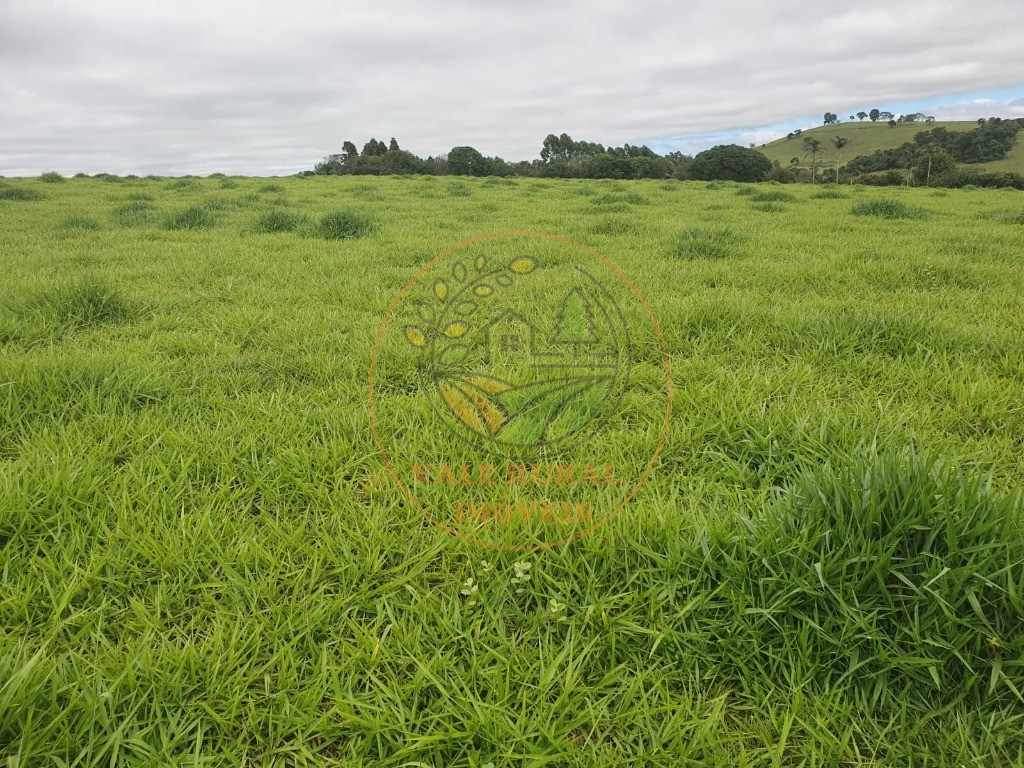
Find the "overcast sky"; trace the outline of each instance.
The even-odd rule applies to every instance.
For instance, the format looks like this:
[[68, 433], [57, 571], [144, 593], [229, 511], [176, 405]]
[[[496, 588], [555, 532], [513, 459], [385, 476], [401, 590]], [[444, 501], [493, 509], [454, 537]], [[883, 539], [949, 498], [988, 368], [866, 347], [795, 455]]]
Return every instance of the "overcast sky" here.
[[797, 127], [813, 124], [826, 109], [843, 116], [874, 106], [893, 111], [926, 111], [939, 117], [1024, 116], [1023, 0], [672, 0], [668, 2], [585, 0], [347, 2], [336, 0], [174, 0], [1, 0], [0, 5], [0, 175], [35, 174], [52, 168], [62, 172], [290, 174], [308, 167], [350, 138], [360, 146], [369, 138], [397, 137], [402, 147], [426, 157], [465, 143], [511, 160], [536, 158], [544, 136], [553, 132], [608, 144], [632, 143], [691, 152], [725, 141], [761, 143]]

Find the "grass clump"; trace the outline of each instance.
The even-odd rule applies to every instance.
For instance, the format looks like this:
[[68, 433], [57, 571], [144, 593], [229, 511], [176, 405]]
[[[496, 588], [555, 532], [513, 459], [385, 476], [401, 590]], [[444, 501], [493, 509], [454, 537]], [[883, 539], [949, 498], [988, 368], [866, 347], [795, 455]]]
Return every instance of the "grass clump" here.
[[113, 209], [110, 214], [111, 221], [118, 226], [128, 228], [155, 225], [158, 220], [158, 212], [153, 203], [147, 200], [133, 200]]
[[810, 196], [813, 199], [846, 199], [847, 195], [844, 194], [837, 189], [833, 188], [824, 188]]
[[274, 234], [295, 232], [303, 221], [303, 217], [291, 211], [280, 209], [275, 209], [260, 214], [252, 224], [252, 230], [257, 233], [264, 234]]
[[38, 178], [41, 181], [45, 183], [58, 183], [67, 180], [59, 172], [53, 171], [49, 171], [41, 174]]
[[190, 178], [177, 178], [169, 181], [165, 184], [165, 188], [171, 191], [181, 192], [192, 191], [200, 188], [200, 184], [197, 180]]
[[285, 193], [285, 188], [281, 184], [275, 183], [268, 183], [259, 187], [258, 192], [261, 193]]
[[746, 240], [744, 236], [728, 228], [719, 228], [699, 226], [684, 231], [678, 234], [671, 249], [671, 254], [677, 259], [720, 259], [738, 255], [740, 248]]
[[759, 610], [745, 613], [748, 636], [758, 638], [759, 652], [769, 669], [782, 657], [812, 668], [816, 683], [827, 686], [851, 683], [870, 696], [924, 702], [933, 700], [1012, 703], [1021, 693], [1014, 683], [1024, 672], [1024, 634], [1019, 631], [1024, 603], [1024, 545], [1019, 494], [997, 495], [983, 475], [953, 467], [910, 450], [867, 455], [807, 473], [792, 487], [779, 506], [757, 524], [749, 536], [740, 580]]
[[884, 198], [885, 199], [866, 200], [855, 203], [851, 210], [853, 215], [864, 216], [871, 216], [886, 219], [918, 219], [926, 217], [926, 212], [921, 209], [910, 206], [899, 200]]
[[95, 279], [83, 279], [51, 287], [5, 302], [8, 310], [33, 325], [55, 331], [73, 331], [95, 326], [125, 322], [137, 316], [136, 308], [116, 287], [103, 280]]
[[789, 202], [794, 202], [797, 198], [790, 193], [779, 190], [768, 190], [764, 191], [757, 191], [750, 197], [753, 202], [763, 203], [772, 202], [776, 203]]
[[0, 183], [0, 200], [17, 201], [34, 201], [43, 199], [44, 195], [37, 190], [29, 188], [9, 185], [5, 183]]
[[181, 210], [169, 213], [164, 219], [163, 228], [171, 230], [196, 230], [207, 229], [214, 224], [215, 216], [207, 205], [193, 205]]
[[373, 232], [376, 227], [374, 220], [369, 216], [359, 211], [352, 209], [343, 209], [323, 214], [317, 223], [316, 232], [319, 237], [330, 240], [354, 239], [366, 236]]
[[71, 234], [92, 231], [97, 231], [103, 228], [100, 221], [92, 217], [76, 214], [72, 214], [64, 217], [56, 223], [56, 227], [57, 231]]

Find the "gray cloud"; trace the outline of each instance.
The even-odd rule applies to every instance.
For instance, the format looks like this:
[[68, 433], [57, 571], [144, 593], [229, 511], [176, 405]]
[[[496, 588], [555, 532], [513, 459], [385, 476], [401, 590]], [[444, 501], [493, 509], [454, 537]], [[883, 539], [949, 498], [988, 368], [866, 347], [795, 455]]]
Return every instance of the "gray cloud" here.
[[[33, 174], [52, 167], [62, 171], [291, 173], [307, 167], [348, 140], [398, 137], [403, 146], [425, 156], [465, 143], [509, 159], [535, 157], [546, 133], [562, 132], [604, 143], [664, 142], [666, 137], [701, 136], [729, 131], [761, 144], [773, 133], [760, 127], [829, 110], [842, 114], [875, 104], [1016, 86], [1024, 83], [1024, 61], [1018, 52], [1024, 7], [1018, 0], [908, 0], [899, 4], [869, 0], [854, 5], [828, 0], [651, 2], [615, 3], [605, 0], [484, 4], [464, 0], [355, 3], [303, 0], [287, 3], [193, 0], [158, 5], [125, 0], [10, 0], [0, 8], [0, 174]], [[950, 103], [949, 111], [970, 118], [971, 103]], [[997, 108], [1020, 113], [1017, 99]]]

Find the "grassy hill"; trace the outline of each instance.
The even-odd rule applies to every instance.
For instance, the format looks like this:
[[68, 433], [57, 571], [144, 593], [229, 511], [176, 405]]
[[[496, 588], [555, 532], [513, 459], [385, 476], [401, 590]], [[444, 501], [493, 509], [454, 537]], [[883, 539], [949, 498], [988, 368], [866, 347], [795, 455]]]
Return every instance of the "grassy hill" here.
[[[835, 136], [847, 137], [850, 141], [843, 151], [843, 164], [858, 156], [868, 155], [876, 151], [895, 148], [906, 142], [911, 141], [918, 132], [943, 127], [950, 131], [967, 132], [977, 127], [976, 121], [959, 121], [926, 123], [903, 123], [891, 128], [887, 123], [866, 121], [862, 123], [844, 123], [805, 130], [799, 135], [792, 138], [781, 138], [758, 149], [772, 160], [777, 160], [784, 166], [789, 166], [793, 157], [800, 157], [800, 167], [810, 167], [809, 159], [804, 157], [803, 139], [810, 135], [822, 141], [823, 151], [820, 167], [834, 167], [835, 150], [831, 142]], [[1024, 174], [1024, 144], [1019, 137], [1009, 156], [1003, 160], [979, 164], [975, 167], [991, 170], [1015, 171]]]

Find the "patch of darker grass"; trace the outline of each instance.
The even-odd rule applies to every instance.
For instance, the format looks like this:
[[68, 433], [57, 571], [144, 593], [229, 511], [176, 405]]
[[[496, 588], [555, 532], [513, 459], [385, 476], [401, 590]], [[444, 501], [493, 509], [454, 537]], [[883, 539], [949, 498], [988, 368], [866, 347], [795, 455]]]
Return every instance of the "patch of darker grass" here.
[[185, 192], [199, 189], [201, 186], [197, 180], [189, 178], [179, 178], [168, 181], [165, 186], [166, 189], [177, 192]]
[[9, 185], [5, 183], [0, 183], [0, 200], [15, 201], [35, 201], [43, 199], [45, 196], [37, 190], [25, 187]]
[[342, 209], [326, 213], [320, 218], [316, 226], [315, 232], [319, 237], [330, 240], [356, 239], [371, 234], [376, 228], [376, 222], [372, 217], [360, 211], [352, 209]]
[[268, 183], [258, 187], [258, 192], [263, 193], [283, 193], [286, 191], [284, 186], [277, 183]]
[[812, 199], [847, 199], [848, 196], [837, 189], [833, 188], [823, 188], [811, 196]]
[[101, 230], [102, 226], [101, 222], [95, 218], [78, 214], [71, 214], [62, 218], [56, 223], [55, 228], [58, 232], [69, 234], [75, 234]]
[[110, 214], [111, 221], [118, 226], [129, 228], [155, 225], [158, 221], [159, 217], [156, 207], [148, 200], [134, 200], [114, 208]]
[[747, 237], [729, 228], [719, 227], [697, 226], [679, 233], [670, 247], [670, 255], [677, 259], [720, 259], [740, 255]]
[[851, 214], [859, 216], [869, 216], [886, 219], [923, 219], [927, 214], [924, 210], [908, 205], [899, 200], [888, 198], [860, 201], [851, 208]]
[[295, 212], [284, 209], [275, 209], [261, 213], [253, 222], [251, 227], [252, 231], [261, 234], [278, 234], [295, 232], [304, 221], [304, 217]]
[[170, 230], [200, 230], [210, 228], [215, 223], [215, 217], [208, 205], [194, 205], [166, 215], [163, 222], [163, 228]]
[[763, 203], [784, 203], [795, 202], [797, 198], [790, 193], [780, 190], [757, 190], [751, 197], [752, 202]]
[[101, 279], [83, 279], [58, 285], [4, 301], [7, 309], [24, 321], [37, 327], [55, 331], [72, 331], [100, 325], [123, 323], [135, 319], [139, 309], [116, 287]]

